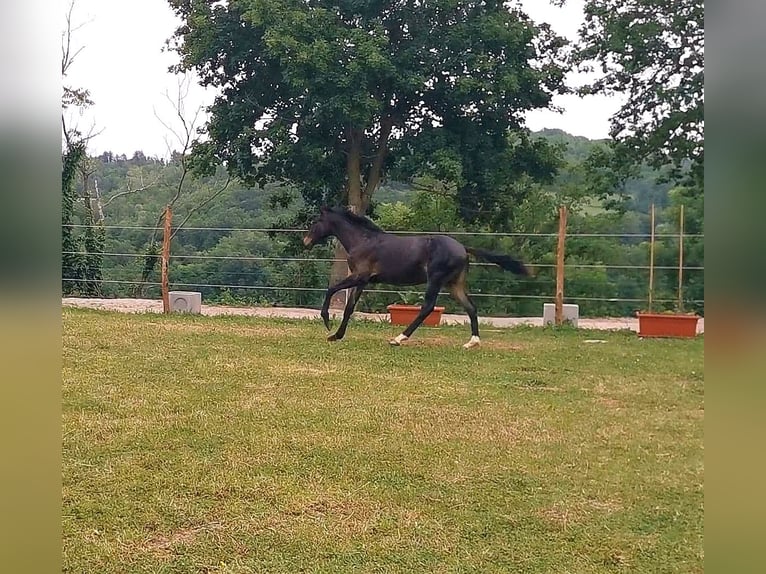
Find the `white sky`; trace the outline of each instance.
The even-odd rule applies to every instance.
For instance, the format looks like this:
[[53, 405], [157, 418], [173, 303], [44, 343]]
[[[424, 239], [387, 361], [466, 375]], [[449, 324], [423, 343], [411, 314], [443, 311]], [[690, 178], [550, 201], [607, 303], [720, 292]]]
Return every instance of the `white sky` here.
[[[178, 78], [166, 70], [177, 61], [175, 53], [163, 51], [164, 43], [173, 33], [178, 22], [165, 0], [76, 0], [73, 24], [83, 24], [73, 35], [73, 47], [83, 47], [70, 70], [67, 84], [89, 89], [95, 104], [82, 116], [71, 117], [85, 133], [93, 126], [100, 133], [90, 141], [90, 154], [99, 154], [106, 150], [131, 156], [135, 150], [142, 150], [147, 156], [168, 156], [168, 137], [174, 150], [179, 148], [173, 137], [157, 118], [155, 113], [174, 128], [174, 111], [164, 94], [177, 95]], [[527, 125], [532, 129], [559, 128], [573, 134], [594, 138], [608, 137], [608, 119], [619, 108], [620, 99], [593, 95], [585, 98], [570, 95], [555, 98], [553, 104], [565, 109], [562, 114], [543, 109], [527, 113]], [[569, 0], [564, 8], [553, 7], [545, 0], [522, 0], [525, 10], [536, 21], [546, 21], [560, 34], [574, 39], [582, 19], [583, 0]], [[186, 110], [192, 113], [198, 106], [211, 102], [212, 95], [193, 83], [185, 102]]]

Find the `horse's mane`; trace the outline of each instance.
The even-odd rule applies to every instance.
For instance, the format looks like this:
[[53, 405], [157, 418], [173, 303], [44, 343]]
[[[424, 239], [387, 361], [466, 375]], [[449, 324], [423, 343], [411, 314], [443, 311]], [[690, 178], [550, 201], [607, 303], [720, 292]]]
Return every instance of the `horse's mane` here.
[[378, 232], [384, 232], [384, 230], [379, 227], [369, 219], [366, 217], [357, 215], [346, 208], [340, 207], [330, 207], [328, 210], [343, 217], [352, 224], [360, 226], [369, 231]]

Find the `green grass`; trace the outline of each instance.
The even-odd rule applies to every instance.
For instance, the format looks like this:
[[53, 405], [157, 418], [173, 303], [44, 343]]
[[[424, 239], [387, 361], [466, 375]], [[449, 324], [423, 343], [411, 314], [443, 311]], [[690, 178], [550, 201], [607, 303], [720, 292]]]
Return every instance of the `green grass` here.
[[703, 340], [640, 340], [634, 333], [520, 328], [496, 331], [484, 326], [482, 347], [468, 352], [460, 348], [470, 335], [466, 327], [421, 328], [407, 347], [391, 348], [385, 341], [400, 330], [388, 324], [352, 323], [345, 342], [329, 344], [319, 322], [226, 317], [135, 315], [68, 309], [63, 310], [63, 552], [65, 573], [311, 572], [377, 572], [682, 573], [703, 572]]

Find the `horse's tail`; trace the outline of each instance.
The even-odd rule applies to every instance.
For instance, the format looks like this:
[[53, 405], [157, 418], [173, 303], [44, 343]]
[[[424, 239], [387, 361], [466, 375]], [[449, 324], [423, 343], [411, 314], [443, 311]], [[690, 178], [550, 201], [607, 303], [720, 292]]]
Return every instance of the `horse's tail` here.
[[522, 262], [507, 255], [494, 253], [483, 249], [466, 247], [467, 252], [482, 260], [495, 264], [504, 269], [519, 275], [528, 276], [532, 274], [530, 272]]

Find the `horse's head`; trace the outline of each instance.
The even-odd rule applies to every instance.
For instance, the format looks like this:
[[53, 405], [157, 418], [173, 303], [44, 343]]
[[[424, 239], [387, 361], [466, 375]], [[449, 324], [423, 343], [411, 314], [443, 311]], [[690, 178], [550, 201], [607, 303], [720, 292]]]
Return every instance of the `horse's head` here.
[[325, 239], [332, 234], [332, 227], [329, 216], [331, 211], [325, 207], [321, 207], [319, 216], [314, 222], [309, 229], [303, 240], [304, 245], [309, 248]]

